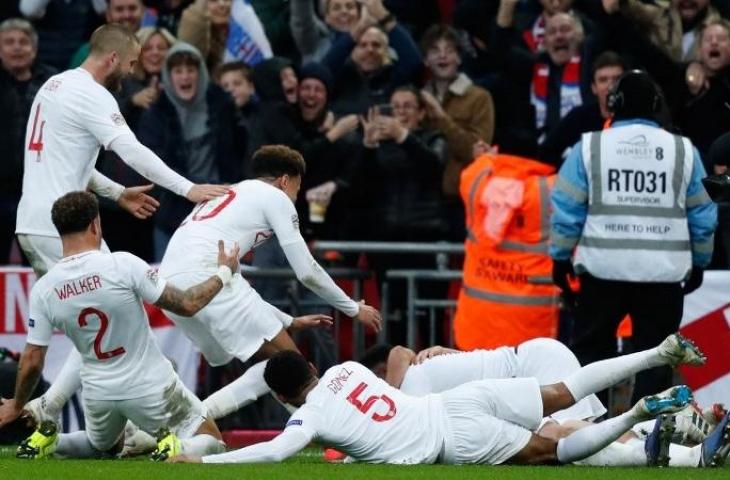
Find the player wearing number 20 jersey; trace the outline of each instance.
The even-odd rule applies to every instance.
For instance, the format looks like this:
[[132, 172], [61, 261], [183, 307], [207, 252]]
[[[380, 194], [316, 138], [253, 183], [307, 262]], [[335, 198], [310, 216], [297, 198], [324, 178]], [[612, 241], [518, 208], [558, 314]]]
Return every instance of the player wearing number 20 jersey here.
[[[358, 304], [347, 296], [321, 268], [312, 257], [299, 231], [297, 212], [291, 199], [281, 190], [261, 180], [245, 180], [232, 186], [225, 196], [197, 205], [171, 238], [160, 266], [160, 275], [180, 286], [186, 287], [210, 276], [216, 270], [216, 258], [208, 251], [221, 238], [229, 245], [237, 242], [242, 252], [248, 252], [274, 235], [281, 246], [299, 278], [315, 280], [306, 284], [335, 308], [350, 316], [358, 314]], [[245, 361], [259, 349], [265, 340], [270, 340], [291, 324], [292, 318], [264, 301], [240, 274], [235, 274], [230, 286], [225, 289], [195, 316], [188, 318], [170, 314], [170, 318], [193, 340], [211, 365], [225, 364], [234, 357]]]

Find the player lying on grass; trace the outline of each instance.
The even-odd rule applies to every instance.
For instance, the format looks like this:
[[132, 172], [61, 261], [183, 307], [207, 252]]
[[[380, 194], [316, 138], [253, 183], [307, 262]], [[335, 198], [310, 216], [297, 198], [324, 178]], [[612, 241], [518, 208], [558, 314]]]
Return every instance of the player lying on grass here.
[[[416, 354], [411, 350], [401, 346], [382, 345], [371, 348], [363, 357], [360, 362], [389, 384], [409, 395], [418, 396], [442, 392], [471, 381], [520, 377], [535, 377], [540, 385], [549, 385], [557, 382], [581, 368], [576, 356], [564, 345], [555, 339], [540, 338], [525, 342], [516, 347], [503, 347], [492, 350], [478, 350], [470, 352], [461, 352], [441, 347], [433, 347]], [[570, 432], [570, 427], [562, 428], [563, 422], [576, 419], [593, 420], [605, 414], [607, 410], [595, 395], [590, 394], [567, 409], [556, 412], [542, 422], [539, 431], [541, 436], [557, 439]], [[445, 356], [446, 352], [459, 353]]]
[[[224, 196], [197, 205], [171, 238], [159, 271], [161, 276], [184, 288], [198, 283], [216, 272], [216, 258], [210, 252], [221, 238], [227, 246], [236, 243], [246, 252], [275, 235], [299, 280], [334, 307], [378, 332], [382, 318], [377, 310], [346, 295], [312, 257], [299, 231], [298, 219], [294, 204], [306, 168], [300, 153], [285, 146], [266, 146], [259, 149], [252, 158], [251, 167], [256, 178], [233, 185]], [[212, 366], [224, 365], [234, 358], [245, 362], [258, 351], [266, 356], [281, 350], [298, 350], [286, 330], [291, 325], [303, 327], [330, 323], [330, 316], [310, 315], [294, 319], [263, 300], [240, 274], [236, 273], [227, 287], [205, 307], [191, 317], [184, 317], [168, 309], [168, 315], [188, 336]], [[241, 377], [209, 397], [203, 403], [212, 419], [220, 418], [252, 402], [270, 391], [263, 378], [265, 362], [260, 362], [247, 370]], [[28, 409], [36, 421], [55, 420], [64, 404], [78, 388], [78, 370], [67, 363], [47, 393], [29, 403]], [[134, 435], [129, 446], [132, 452], [138, 452], [156, 443], [143, 435]]]
[[534, 378], [497, 379], [471, 382], [439, 394], [411, 397], [389, 385], [359, 363], [347, 362], [331, 368], [319, 379], [312, 365], [296, 352], [279, 352], [266, 365], [265, 380], [281, 400], [300, 407], [292, 416], [282, 434], [271, 441], [222, 454], [199, 457], [182, 456], [176, 461], [225, 463], [277, 462], [294, 455], [314, 440], [342, 451], [359, 461], [374, 463], [417, 464], [431, 463], [528, 464], [571, 463], [599, 451], [636, 423], [666, 413], [680, 411], [691, 399], [691, 391], [685, 386], [675, 387], [660, 394], [644, 398], [629, 411], [619, 416], [577, 431], [557, 441], [534, 434], [543, 417], [571, 406], [578, 400], [643, 370], [663, 365], [702, 364], [705, 358], [690, 344], [673, 335], [656, 348], [595, 363], [582, 368], [558, 383], [541, 387]]
[[[463, 352], [438, 346], [416, 353], [405, 347], [382, 345], [370, 349], [362, 359], [362, 363], [391, 385], [410, 395], [417, 396], [441, 392], [471, 381], [494, 378], [535, 377], [541, 385], [552, 384], [581, 368], [575, 356], [565, 345], [553, 339], [541, 338], [525, 342], [515, 347], [502, 347], [497, 349]], [[705, 416], [693, 405], [689, 405], [675, 417], [667, 415], [657, 427], [654, 420], [641, 424], [641, 430], [649, 430], [641, 438], [632, 431], [622, 436], [619, 442], [614, 442], [598, 453], [580, 462], [584, 465], [627, 466], [637, 465], [684, 466], [698, 466], [698, 450], [691, 451], [679, 445], [675, 446], [669, 442], [693, 446], [703, 442], [712, 428], [722, 421], [727, 412], [705, 412]], [[595, 396], [589, 396], [567, 409], [559, 411], [544, 419], [537, 431], [539, 435], [557, 440], [591, 424], [586, 422], [603, 415], [606, 411]], [[670, 462], [668, 452], [673, 449]], [[331, 458], [336, 459], [332, 452], [328, 452]]]
[[[21, 458], [44, 458], [54, 453], [69, 457], [85, 458], [117, 453], [121, 449], [125, 424], [129, 419], [145, 431], [152, 433], [169, 429], [182, 439], [176, 447], [178, 451], [201, 455], [224, 451], [221, 435], [213, 421], [207, 418], [202, 402], [184, 386], [154, 340], [142, 302], [146, 301], [182, 315], [192, 315], [202, 308], [227, 285], [238, 266], [239, 251], [236, 246], [229, 254], [224, 251], [223, 242], [218, 243], [217, 270], [207, 278], [183, 291], [162, 279], [146, 262], [126, 252], [106, 253], [100, 251], [102, 235], [96, 196], [86, 192], [70, 192], [53, 203], [52, 218], [63, 244], [63, 258], [32, 287], [27, 342], [19, 364], [14, 399], [6, 400], [0, 407], [0, 422], [5, 424], [18, 418], [40, 377], [47, 348], [54, 328], [64, 331], [81, 355], [83, 363], [81, 373], [86, 431], [58, 435], [56, 424], [50, 421], [41, 422], [39, 429], [18, 447], [17, 456]], [[168, 435], [161, 434], [160, 449], [153, 455], [157, 459], [166, 459], [170, 448]]]

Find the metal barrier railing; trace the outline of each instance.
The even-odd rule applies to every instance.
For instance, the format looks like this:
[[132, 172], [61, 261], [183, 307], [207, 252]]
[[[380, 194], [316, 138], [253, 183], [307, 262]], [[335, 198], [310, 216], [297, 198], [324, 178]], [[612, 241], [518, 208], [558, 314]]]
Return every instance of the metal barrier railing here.
[[456, 307], [456, 300], [440, 299], [429, 299], [419, 298], [418, 281], [450, 281], [462, 279], [462, 271], [458, 270], [407, 270], [387, 270], [382, 292], [383, 300], [383, 311], [387, 312], [389, 289], [389, 280], [405, 280], [406, 284], [407, 307], [406, 318], [407, 322], [406, 329], [407, 347], [415, 350], [418, 332], [418, 323], [416, 317], [416, 310], [420, 307], [429, 309], [430, 338], [429, 345], [436, 344], [435, 332], [435, 308], [448, 309], [452, 310], [451, 318], [453, 318], [453, 311]]
[[[435, 309], [447, 310], [456, 308], [456, 300], [419, 298], [419, 281], [449, 281], [461, 278], [461, 271], [448, 269], [449, 255], [461, 255], [465, 252], [463, 243], [436, 242], [427, 243], [413, 242], [328, 241], [316, 241], [310, 246], [314, 252], [323, 252], [333, 250], [343, 253], [378, 253], [412, 255], [434, 254], [437, 267], [435, 270], [417, 270], [413, 269], [393, 270], [386, 270], [385, 275], [381, 280], [381, 312], [383, 316], [383, 327], [378, 337], [378, 342], [386, 342], [388, 338], [389, 323], [390, 285], [391, 281], [406, 281], [406, 335], [409, 348], [415, 348], [418, 333], [417, 310], [423, 308], [429, 311], [430, 337], [430, 344], [435, 342]], [[262, 278], [287, 280], [291, 282], [290, 288], [292, 295], [286, 299], [274, 299], [270, 302], [279, 307], [289, 308], [295, 316], [301, 307], [329, 307], [324, 301], [301, 300], [298, 294], [300, 286], [292, 269], [265, 269], [253, 267], [244, 267], [242, 273], [244, 277], [252, 279]], [[353, 280], [353, 298], [360, 298], [363, 290], [363, 282], [372, 276], [372, 272], [354, 268], [327, 268], [326, 270], [334, 279]], [[361, 324], [356, 321], [353, 325], [353, 353], [357, 359], [363, 353], [365, 346], [365, 335]], [[335, 322], [335, 337], [339, 335], [339, 322]]]
[[[301, 300], [299, 293], [300, 285], [294, 271], [289, 268], [262, 268], [246, 266], [242, 266], [241, 273], [245, 279], [277, 279], [290, 281], [290, 296], [286, 299], [272, 299], [266, 300], [280, 308], [288, 307], [291, 315], [298, 316], [304, 307], [321, 307], [332, 308], [323, 300]], [[334, 279], [351, 280], [353, 284], [353, 298], [360, 299], [363, 290], [362, 283], [373, 275], [370, 271], [353, 268], [342, 268], [336, 267], [326, 269], [327, 273]], [[358, 359], [364, 351], [364, 333], [362, 325], [358, 322], [353, 322], [353, 353]], [[336, 310], [334, 315], [335, 323], [335, 338], [339, 339], [340, 315]], [[336, 358], [339, 358], [339, 352], [335, 352]]]

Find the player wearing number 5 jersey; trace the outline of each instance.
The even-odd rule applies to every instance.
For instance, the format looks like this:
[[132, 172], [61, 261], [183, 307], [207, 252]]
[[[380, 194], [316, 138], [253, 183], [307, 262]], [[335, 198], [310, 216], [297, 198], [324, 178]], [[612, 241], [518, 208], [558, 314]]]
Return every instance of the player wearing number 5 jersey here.
[[58, 436], [51, 420], [41, 423], [39, 430], [18, 448], [18, 457], [42, 458], [54, 452], [72, 457], [93, 457], [103, 452], [118, 453], [127, 418], [149, 433], [168, 428], [183, 440], [171, 447], [176, 451], [206, 453], [222, 451], [221, 436], [214, 422], [206, 419], [203, 404], [181, 382], [154, 340], [142, 302], [148, 302], [182, 315], [192, 315], [205, 306], [228, 282], [238, 267], [238, 248], [226, 255], [221, 242], [217, 247], [216, 270], [202, 281], [182, 291], [158, 277], [156, 271], [139, 258], [125, 252], [105, 253], [101, 251], [101, 229], [96, 196], [86, 192], [70, 192], [53, 204], [52, 219], [62, 239], [64, 257], [31, 290], [27, 345], [20, 361], [14, 399], [5, 401], [0, 408], [0, 427], [18, 417], [38, 381], [53, 328], [61, 330], [72, 341], [82, 357], [81, 378], [84, 389], [84, 404], [86, 431]]
[[575, 401], [647, 368], [687, 363], [697, 365], [704, 363], [704, 357], [690, 344], [675, 341], [671, 336], [660, 347], [586, 366], [565, 378], [562, 382], [541, 387], [535, 378], [520, 378], [474, 381], [444, 392], [423, 397], [411, 397], [389, 385], [359, 363], [347, 362], [328, 369], [321, 379], [301, 355], [294, 352], [279, 352], [270, 359], [265, 370], [266, 382], [281, 400], [300, 407], [290, 418], [283, 433], [271, 441], [227, 453], [179, 460], [208, 463], [245, 463], [281, 461], [295, 454], [314, 440], [342, 451], [359, 461], [374, 463], [416, 464], [425, 463], [531, 464], [560, 462], [567, 463], [586, 457], [606, 446], [634, 424], [663, 412], [677, 411], [688, 404], [692, 394], [687, 387], [676, 387], [661, 394], [643, 399], [625, 414], [584, 428], [557, 441], [533, 434], [543, 417], [571, 406]]
[[[561, 167], [552, 196], [550, 253], [554, 261], [553, 281], [573, 299], [577, 294], [574, 329], [571, 347], [582, 364], [616, 355], [615, 333], [620, 321], [629, 313], [634, 325], [632, 343], [638, 349], [648, 348], [679, 327], [683, 309], [683, 296], [699, 287], [713, 251], [713, 235], [717, 220], [717, 209], [700, 182], [706, 175], [698, 151], [688, 139], [659, 128], [657, 121], [663, 102], [659, 89], [645, 72], [632, 70], [619, 77], [607, 99], [614, 121], [610, 129], [584, 134]], [[634, 399], [671, 385], [670, 369], [657, 369], [637, 376]], [[580, 290], [573, 295], [568, 277], [575, 272], [580, 277]]]
[[51, 220], [51, 206], [56, 199], [71, 191], [91, 189], [101, 195], [112, 199], [139, 218], [145, 218], [152, 214], [159, 204], [145, 193], [153, 186], [126, 188], [113, 182], [93, 169], [101, 146], [115, 152], [138, 173], [165, 188], [194, 202], [204, 201], [225, 192], [222, 186], [195, 185], [169, 168], [152, 151], [140, 144], [127, 125], [110, 90], [118, 90], [122, 78], [133, 71], [140, 53], [140, 45], [134, 34], [117, 25], [104, 25], [92, 34], [90, 55], [81, 67], [51, 77], [41, 88], [34, 99], [26, 130], [23, 189], [18, 209], [16, 228], [20, 244], [40, 277], [61, 257], [61, 245]]
[[[252, 169], [256, 178], [231, 186], [226, 195], [196, 206], [171, 238], [160, 267], [160, 275], [182, 286], [195, 284], [215, 270], [215, 258], [208, 251], [220, 237], [228, 244], [236, 242], [245, 253], [274, 236], [281, 246], [298, 279], [336, 309], [377, 330], [380, 326], [380, 313], [373, 308], [350, 298], [342, 291], [312, 257], [299, 231], [299, 222], [294, 204], [305, 169], [304, 160], [299, 153], [285, 146], [274, 145], [260, 148], [252, 157]], [[198, 347], [211, 365], [223, 365], [235, 357], [245, 362], [264, 345], [268, 353], [281, 350], [297, 350], [285, 329], [292, 324], [292, 318], [264, 301], [238, 273], [227, 288], [207, 306], [191, 318], [184, 318], [172, 312], [169, 316]], [[263, 362], [248, 370], [243, 376], [205, 400], [205, 404], [213, 418], [219, 418], [247, 404], [269, 391], [263, 379]]]

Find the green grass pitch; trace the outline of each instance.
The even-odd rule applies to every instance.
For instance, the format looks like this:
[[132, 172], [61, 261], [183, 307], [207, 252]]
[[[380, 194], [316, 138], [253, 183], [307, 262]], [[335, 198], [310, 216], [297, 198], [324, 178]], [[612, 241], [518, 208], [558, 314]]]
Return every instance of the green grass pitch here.
[[110, 460], [63, 460], [21, 461], [13, 457], [14, 449], [0, 447], [0, 480], [81, 480], [85, 479], [104, 480], [252, 480], [256, 479], [277, 480], [301, 480], [306, 479], [329, 480], [389, 480], [393, 479], [444, 480], [605, 480], [703, 480], [730, 479], [730, 467], [712, 470], [698, 469], [603, 468], [573, 467], [446, 466], [442, 465], [407, 466], [375, 465], [331, 465], [321, 461], [321, 450], [310, 449], [282, 464], [242, 465], [213, 465], [159, 464], [140, 459], [120, 461]]

